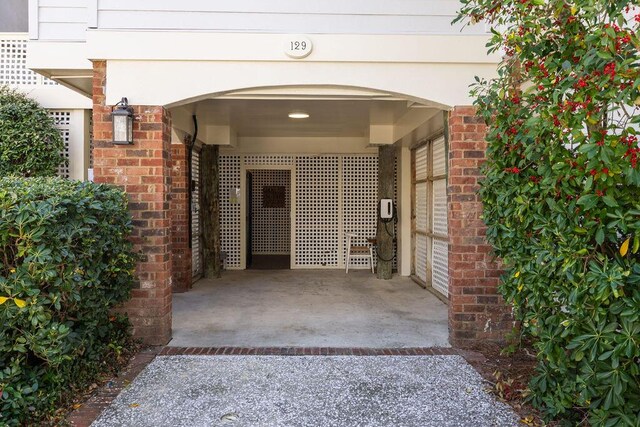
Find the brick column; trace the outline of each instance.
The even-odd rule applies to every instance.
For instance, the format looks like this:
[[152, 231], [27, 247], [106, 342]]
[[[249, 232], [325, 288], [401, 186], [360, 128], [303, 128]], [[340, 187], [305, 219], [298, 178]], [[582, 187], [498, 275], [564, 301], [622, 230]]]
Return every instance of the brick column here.
[[450, 340], [453, 345], [465, 346], [481, 340], [501, 340], [513, 325], [509, 312], [497, 290], [501, 272], [499, 264], [492, 258], [490, 245], [485, 240], [486, 228], [481, 218], [482, 206], [478, 192], [478, 182], [481, 178], [480, 165], [486, 160], [485, 156], [486, 144], [485, 140], [486, 128], [481, 118], [475, 115], [475, 107], [455, 107], [449, 115], [449, 152], [448, 203], [449, 207], [448, 222], [450, 240], [449, 251], [449, 318]]
[[172, 175], [171, 211], [172, 223], [172, 248], [173, 292], [184, 292], [191, 288], [192, 277], [191, 268], [191, 249], [189, 243], [189, 201], [188, 197], [190, 189], [188, 173], [188, 150], [186, 144], [180, 141], [173, 141], [171, 145]]
[[129, 195], [129, 209], [133, 218], [132, 240], [136, 251], [143, 256], [136, 269], [138, 284], [132, 292], [132, 299], [120, 309], [128, 314], [134, 328], [134, 335], [150, 345], [165, 345], [171, 339], [171, 284], [172, 280], [170, 203], [171, 175], [170, 118], [168, 113], [162, 106], [134, 106], [134, 144], [129, 146], [111, 144], [112, 137], [111, 106], [105, 105], [105, 87], [107, 79], [106, 61], [94, 61], [93, 88], [94, 164], [95, 182], [114, 184], [123, 188]]

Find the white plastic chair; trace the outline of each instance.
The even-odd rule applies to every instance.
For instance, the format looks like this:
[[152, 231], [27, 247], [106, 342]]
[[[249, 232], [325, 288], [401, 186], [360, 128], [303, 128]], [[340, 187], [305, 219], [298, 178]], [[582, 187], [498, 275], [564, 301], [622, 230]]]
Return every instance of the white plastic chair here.
[[372, 248], [368, 246], [364, 246], [352, 245], [352, 239], [357, 238], [357, 235], [353, 233], [346, 233], [347, 239], [346, 269], [346, 273], [350, 272], [349, 271], [349, 266], [351, 259], [364, 258], [368, 259], [371, 269], [372, 273], [374, 273], [373, 256], [373, 252]]

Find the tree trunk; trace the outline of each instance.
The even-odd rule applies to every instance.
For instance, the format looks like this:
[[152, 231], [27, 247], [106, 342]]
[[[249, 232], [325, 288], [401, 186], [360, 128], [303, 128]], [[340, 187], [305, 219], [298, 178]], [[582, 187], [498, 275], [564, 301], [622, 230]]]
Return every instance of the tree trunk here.
[[[394, 256], [395, 218], [391, 220], [382, 220], [378, 214], [377, 235], [377, 278], [386, 280], [392, 278], [392, 269]], [[389, 145], [379, 146], [378, 161], [378, 199], [393, 199], [394, 193], [394, 177], [395, 155], [395, 147]]]
[[203, 272], [205, 278], [217, 278], [221, 277], [221, 259], [220, 226], [219, 173], [219, 165], [218, 161], [219, 153], [219, 147], [216, 145], [209, 145], [205, 144], [202, 149], [201, 156], [202, 185], [201, 210], [203, 214], [203, 250], [204, 254], [203, 261], [204, 265]]

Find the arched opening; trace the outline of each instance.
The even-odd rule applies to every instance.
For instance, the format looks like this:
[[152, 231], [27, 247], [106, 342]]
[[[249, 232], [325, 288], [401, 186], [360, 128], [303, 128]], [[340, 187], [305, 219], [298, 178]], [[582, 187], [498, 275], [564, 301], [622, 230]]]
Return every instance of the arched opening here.
[[[176, 146], [194, 135], [194, 116], [199, 128], [191, 157], [191, 272], [196, 284], [190, 292], [174, 296], [174, 346], [307, 346], [422, 347], [447, 345], [446, 265], [446, 175], [438, 171], [446, 169], [445, 112], [449, 107], [436, 102], [373, 89], [327, 85], [249, 88], [193, 97], [169, 104]], [[393, 280], [381, 281], [371, 274], [366, 258], [352, 260], [347, 275], [345, 269], [348, 258], [347, 236], [355, 233], [357, 246], [371, 247], [375, 252], [379, 219], [379, 152], [383, 146], [394, 151], [392, 181], [394, 211], [384, 227], [393, 227]], [[201, 281], [203, 237], [199, 197], [204, 190], [198, 180], [211, 169], [200, 164], [199, 150], [212, 144], [218, 147], [220, 241], [225, 265], [222, 279]], [[287, 255], [289, 271], [247, 270], [260, 258]], [[374, 255], [374, 263], [383, 258]]]

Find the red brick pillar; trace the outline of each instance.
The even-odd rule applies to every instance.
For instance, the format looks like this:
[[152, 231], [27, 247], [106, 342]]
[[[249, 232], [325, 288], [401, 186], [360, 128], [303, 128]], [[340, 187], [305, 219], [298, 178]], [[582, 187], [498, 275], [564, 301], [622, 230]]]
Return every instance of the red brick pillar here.
[[485, 140], [486, 128], [482, 119], [476, 116], [474, 107], [455, 107], [449, 115], [449, 169], [448, 173], [449, 233], [450, 238], [449, 255], [449, 318], [450, 340], [453, 345], [465, 346], [481, 340], [500, 340], [513, 326], [508, 310], [497, 291], [501, 271], [499, 264], [492, 258], [490, 245], [485, 240], [486, 228], [481, 218], [482, 206], [478, 193], [478, 182], [481, 178], [480, 167], [485, 160], [486, 144]]
[[134, 106], [134, 145], [112, 145], [111, 106], [105, 105], [105, 90], [107, 78], [106, 61], [94, 61], [93, 90], [94, 162], [94, 177], [96, 182], [114, 184], [123, 188], [129, 195], [129, 209], [133, 218], [132, 240], [136, 251], [143, 255], [136, 272], [139, 282], [132, 293], [132, 299], [123, 306], [122, 311], [128, 314], [134, 328], [134, 335], [150, 345], [165, 345], [171, 339], [171, 284], [172, 280], [170, 203], [171, 175], [170, 118], [167, 110], [160, 106]]
[[172, 242], [173, 292], [184, 292], [191, 288], [191, 249], [189, 243], [189, 186], [188, 150], [186, 144], [180, 141], [173, 141], [171, 145], [172, 175], [171, 211], [172, 221]]

